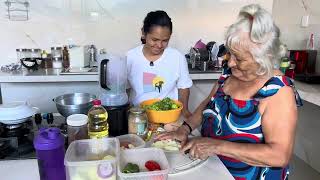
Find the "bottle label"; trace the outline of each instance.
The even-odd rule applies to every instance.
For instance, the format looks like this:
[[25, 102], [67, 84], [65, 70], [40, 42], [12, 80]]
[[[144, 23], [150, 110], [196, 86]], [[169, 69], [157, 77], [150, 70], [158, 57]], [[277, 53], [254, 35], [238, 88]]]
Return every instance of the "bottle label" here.
[[137, 123], [136, 127], [137, 129], [137, 134], [139, 135], [143, 135], [145, 131], [146, 126], [145, 128], [145, 123]]
[[89, 132], [88, 134], [90, 139], [101, 138], [108, 137], [108, 131], [101, 131], [99, 132]]

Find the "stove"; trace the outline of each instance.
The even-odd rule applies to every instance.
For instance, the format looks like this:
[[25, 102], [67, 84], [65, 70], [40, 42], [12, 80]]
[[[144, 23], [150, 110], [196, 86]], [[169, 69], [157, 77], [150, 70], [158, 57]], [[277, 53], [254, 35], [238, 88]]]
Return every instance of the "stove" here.
[[67, 127], [65, 123], [65, 118], [61, 116], [54, 116], [54, 120], [51, 119], [46, 121], [45, 120], [39, 121], [38, 120], [36, 124], [35, 118], [32, 117], [25, 122], [18, 124], [8, 125], [0, 123], [0, 160], [9, 160], [28, 159], [32, 159], [36, 158], [35, 150], [33, 146], [33, 138], [37, 135], [39, 128], [52, 127], [58, 127], [66, 139], [67, 135], [66, 131]]

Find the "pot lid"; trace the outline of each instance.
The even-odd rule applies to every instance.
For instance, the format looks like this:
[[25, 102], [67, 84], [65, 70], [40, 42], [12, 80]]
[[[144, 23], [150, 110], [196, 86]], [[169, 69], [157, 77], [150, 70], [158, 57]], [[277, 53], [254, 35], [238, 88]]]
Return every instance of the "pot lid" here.
[[0, 120], [14, 120], [26, 118], [34, 115], [38, 110], [39, 109], [35, 107], [31, 107], [27, 102], [19, 101], [15, 101], [13, 102], [5, 103], [0, 105]]

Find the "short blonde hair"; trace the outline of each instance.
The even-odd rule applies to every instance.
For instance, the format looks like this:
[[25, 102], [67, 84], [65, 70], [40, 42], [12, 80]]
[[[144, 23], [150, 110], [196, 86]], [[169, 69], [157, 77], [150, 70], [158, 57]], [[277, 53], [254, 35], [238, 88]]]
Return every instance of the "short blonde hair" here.
[[[278, 65], [280, 60], [285, 54], [287, 50], [285, 46], [281, 42], [279, 38], [280, 36], [280, 30], [275, 24], [272, 18], [271, 14], [257, 4], [252, 4], [243, 7], [240, 11], [238, 17], [237, 21], [229, 27], [226, 33], [226, 45], [230, 50], [234, 46], [240, 45], [241, 46], [245, 46], [252, 55], [256, 62], [261, 66], [257, 72], [258, 75], [262, 75], [267, 74], [268, 76], [272, 76], [275, 65]], [[239, 37], [242, 32], [249, 32], [249, 37], [248, 41], [244, 42]]]

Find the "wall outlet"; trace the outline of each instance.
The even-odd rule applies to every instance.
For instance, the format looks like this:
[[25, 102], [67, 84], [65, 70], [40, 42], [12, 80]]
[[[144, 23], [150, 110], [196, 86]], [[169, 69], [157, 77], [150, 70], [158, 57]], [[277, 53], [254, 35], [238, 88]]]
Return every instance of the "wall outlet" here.
[[301, 27], [308, 27], [309, 25], [309, 15], [304, 15], [303, 17], [302, 15], [301, 22]]

